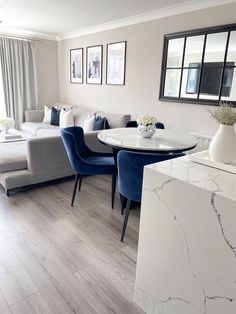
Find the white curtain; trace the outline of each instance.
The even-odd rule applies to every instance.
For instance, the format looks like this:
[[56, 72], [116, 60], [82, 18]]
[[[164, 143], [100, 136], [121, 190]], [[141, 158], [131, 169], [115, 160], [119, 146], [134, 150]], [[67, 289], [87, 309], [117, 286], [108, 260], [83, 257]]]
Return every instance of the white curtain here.
[[13, 118], [15, 121], [15, 127], [19, 128], [24, 119], [24, 111], [28, 109], [36, 109], [37, 105], [37, 78], [36, 71], [35, 50], [35, 46], [34, 42], [20, 40], [1, 37], [0, 40], [0, 57], [2, 73], [2, 78], [5, 100], [6, 112], [7, 116]]
[[2, 117], [6, 117], [6, 110], [5, 101], [4, 92], [2, 78], [1, 63], [0, 61], [0, 118]]

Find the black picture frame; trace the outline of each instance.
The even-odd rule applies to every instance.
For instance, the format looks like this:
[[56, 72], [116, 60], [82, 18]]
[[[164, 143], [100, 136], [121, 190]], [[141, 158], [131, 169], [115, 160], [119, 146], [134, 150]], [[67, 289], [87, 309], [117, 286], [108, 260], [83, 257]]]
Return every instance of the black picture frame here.
[[[101, 85], [102, 85], [103, 71], [103, 45], [96, 45], [94, 46], [90, 46], [86, 47], [86, 84]], [[94, 55], [95, 60], [94, 61], [90, 60], [92, 52]], [[99, 57], [97, 61], [97, 59], [98, 55]], [[98, 77], [95, 76], [99, 75], [98, 76]], [[96, 73], [99, 72], [98, 74]]]
[[[106, 85], [119, 85], [117, 86], [125, 85], [126, 69], [127, 46], [127, 41], [118, 41], [120, 42], [116, 42], [108, 43], [106, 46]], [[112, 64], [110, 61], [112, 49], [111, 51], [110, 48], [117, 49], [117, 51], [122, 50], [120, 55], [120, 57], [118, 53], [113, 55], [113, 60]], [[112, 66], [116, 67], [116, 71], [115, 68], [111, 69], [111, 65]], [[120, 63], [119, 65], [121, 57], [122, 59], [121, 65]]]
[[70, 83], [73, 84], [83, 84], [84, 80], [84, 53], [83, 48], [73, 48], [75, 49], [70, 49]]
[[[194, 30], [168, 34], [164, 35], [163, 49], [162, 66], [160, 81], [159, 100], [169, 102], [184, 103], [188, 103], [204, 105], [208, 105], [219, 106], [221, 100], [225, 99], [226, 90], [227, 88], [227, 93], [230, 92], [231, 88], [230, 86], [226, 87], [224, 86], [225, 76], [227, 71], [231, 74], [228, 74], [228, 83], [231, 78], [234, 71], [236, 71], [236, 67], [235, 65], [231, 67], [227, 66], [227, 62], [232, 60], [227, 60], [227, 56], [231, 33], [236, 30], [236, 22], [235, 24], [221, 25], [207, 28], [203, 28]], [[204, 59], [207, 39], [207, 35], [218, 33], [223, 33], [227, 33], [224, 57], [222, 63], [222, 73], [220, 78], [219, 87], [219, 94], [216, 99], [209, 99], [200, 97], [200, 91], [204, 66]], [[201, 58], [199, 70], [199, 78], [198, 85], [197, 94], [196, 98], [190, 97], [181, 97], [182, 82], [183, 76], [183, 71], [191, 67], [184, 67], [184, 58], [185, 54], [186, 42], [187, 37], [199, 36], [197, 35], [203, 35], [204, 37], [202, 58]], [[184, 43], [182, 59], [182, 63], [180, 67], [172, 67], [175, 69], [179, 69], [181, 72], [178, 96], [173, 97], [164, 94], [165, 90], [166, 71], [168, 70], [167, 64], [168, 44], [170, 39], [176, 39], [178, 38], [184, 38]], [[229, 101], [232, 105], [232, 106], [236, 107], [236, 99], [230, 100]], [[232, 68], [229, 72], [229, 68]]]

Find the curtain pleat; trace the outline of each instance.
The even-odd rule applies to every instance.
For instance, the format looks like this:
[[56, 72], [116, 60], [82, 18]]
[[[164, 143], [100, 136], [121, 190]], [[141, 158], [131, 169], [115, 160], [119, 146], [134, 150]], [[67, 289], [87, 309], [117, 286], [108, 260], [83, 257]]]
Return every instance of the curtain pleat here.
[[0, 58], [2, 70], [2, 76], [5, 100], [6, 110], [7, 116], [14, 119], [16, 128], [19, 128], [24, 119], [24, 110], [37, 109], [37, 77], [35, 55], [35, 45], [33, 42], [4, 38], [0, 38]]

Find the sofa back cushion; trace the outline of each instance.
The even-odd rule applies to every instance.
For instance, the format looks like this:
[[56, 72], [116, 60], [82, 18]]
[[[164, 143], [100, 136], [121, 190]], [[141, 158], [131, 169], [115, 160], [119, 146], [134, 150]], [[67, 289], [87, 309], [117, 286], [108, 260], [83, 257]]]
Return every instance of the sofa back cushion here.
[[60, 114], [61, 110], [54, 107], [52, 107], [51, 112], [51, 122], [50, 124], [55, 126], [59, 126], [60, 116]]
[[104, 130], [104, 129], [108, 129], [110, 128], [106, 117], [103, 117], [103, 118], [99, 116], [96, 116], [94, 122], [93, 127], [93, 131]]
[[74, 126], [74, 116], [72, 110], [72, 109], [67, 110], [64, 108], [62, 108], [60, 112], [59, 123], [60, 128], [63, 128], [70, 127]]
[[74, 120], [75, 126], [79, 126], [83, 128], [84, 127], [84, 123], [88, 116], [92, 116], [91, 117], [95, 115], [95, 111], [84, 107], [78, 106], [74, 106], [72, 110], [74, 115]]
[[72, 110], [74, 115], [75, 126], [79, 126], [84, 127], [84, 123], [88, 116], [92, 116], [95, 114], [103, 118], [104, 117], [106, 118], [110, 128], [121, 128], [126, 127], [127, 121], [128, 123], [131, 119], [131, 115], [117, 114], [113, 113], [109, 113], [101, 111], [98, 111], [79, 106], [74, 106]]
[[66, 111], [67, 111], [73, 107], [72, 105], [60, 103], [55, 103], [50, 107], [55, 107], [59, 109], [63, 109], [62, 108], [66, 109]]
[[128, 123], [131, 119], [131, 115], [118, 114], [112, 113], [107, 113], [102, 111], [98, 111], [97, 114], [98, 115], [102, 117], [106, 117], [110, 128], [122, 128], [126, 127], [127, 121]]

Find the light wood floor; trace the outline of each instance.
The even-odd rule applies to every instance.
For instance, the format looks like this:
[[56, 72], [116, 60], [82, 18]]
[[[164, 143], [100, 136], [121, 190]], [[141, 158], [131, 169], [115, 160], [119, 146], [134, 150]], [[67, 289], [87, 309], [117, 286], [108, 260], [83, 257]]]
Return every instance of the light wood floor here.
[[73, 181], [69, 181], [21, 192], [7, 198], [5, 194], [0, 190], [0, 314], [46, 314], [97, 313], [101, 314], [112, 313], [128, 314], [133, 313], [143, 313], [133, 302], [138, 234], [139, 210], [137, 209], [131, 211], [124, 244], [120, 242], [120, 232], [123, 219], [120, 213], [120, 206], [117, 194], [114, 211], [110, 206], [110, 177], [91, 177], [84, 180], [81, 192], [77, 194], [74, 208], [70, 207], [71, 194]]

